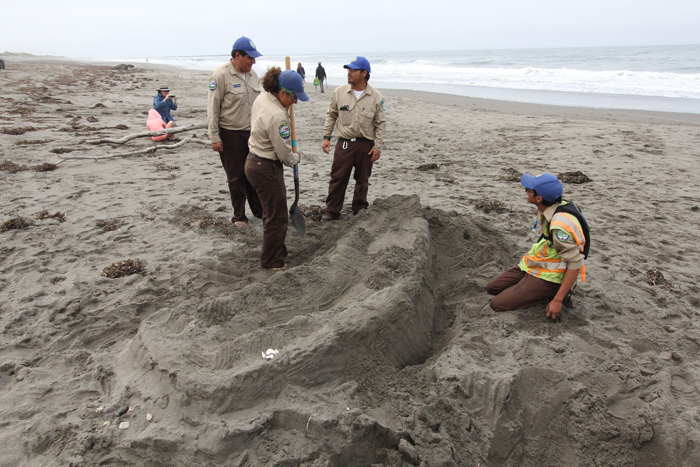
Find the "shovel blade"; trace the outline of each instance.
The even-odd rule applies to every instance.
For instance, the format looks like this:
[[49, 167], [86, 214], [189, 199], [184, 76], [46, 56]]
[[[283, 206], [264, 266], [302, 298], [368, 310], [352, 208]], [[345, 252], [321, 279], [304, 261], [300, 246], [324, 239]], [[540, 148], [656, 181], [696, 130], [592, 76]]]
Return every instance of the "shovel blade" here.
[[296, 204], [290, 208], [290, 215], [292, 223], [300, 235], [304, 240], [306, 232], [306, 225], [305, 218], [301, 212]]

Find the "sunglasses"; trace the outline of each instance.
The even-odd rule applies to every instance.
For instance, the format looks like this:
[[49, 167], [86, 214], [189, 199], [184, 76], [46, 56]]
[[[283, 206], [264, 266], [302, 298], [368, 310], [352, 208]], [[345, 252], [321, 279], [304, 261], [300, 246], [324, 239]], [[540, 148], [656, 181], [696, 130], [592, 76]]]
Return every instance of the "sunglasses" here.
[[292, 99], [293, 103], [297, 103], [298, 101], [298, 99], [295, 93], [295, 92], [283, 87], [281, 87], [285, 92], [287, 96], [288, 96]]
[[535, 196], [537, 196], [537, 195], [536, 191], [528, 188], [525, 189], [526, 193], [531, 193]]

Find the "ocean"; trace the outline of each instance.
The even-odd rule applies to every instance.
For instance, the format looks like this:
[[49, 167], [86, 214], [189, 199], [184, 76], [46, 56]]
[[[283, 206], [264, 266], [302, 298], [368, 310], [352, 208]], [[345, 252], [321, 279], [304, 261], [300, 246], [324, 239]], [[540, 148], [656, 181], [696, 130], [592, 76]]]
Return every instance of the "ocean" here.
[[[378, 88], [406, 89], [519, 102], [590, 107], [700, 113], [700, 45], [572, 48], [365, 53], [372, 66], [370, 84]], [[348, 54], [307, 54], [290, 56], [294, 69], [300, 61], [306, 70], [308, 87], [312, 81], [318, 61], [322, 62], [332, 86], [346, 83], [346, 72], [342, 66], [355, 58]], [[149, 62], [193, 69], [211, 71], [230, 57], [223, 55], [211, 56], [149, 57]], [[258, 59], [254, 68], [261, 77], [269, 66], [284, 66], [284, 55], [265, 55]], [[118, 61], [144, 62], [146, 58], [109, 60]]]

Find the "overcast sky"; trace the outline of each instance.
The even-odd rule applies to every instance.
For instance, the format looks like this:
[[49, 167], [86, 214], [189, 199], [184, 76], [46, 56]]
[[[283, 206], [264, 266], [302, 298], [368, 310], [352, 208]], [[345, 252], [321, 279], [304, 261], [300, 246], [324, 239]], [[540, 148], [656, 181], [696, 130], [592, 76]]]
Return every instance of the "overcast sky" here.
[[25, 52], [40, 55], [57, 55], [78, 58], [126, 58], [186, 55], [220, 55], [229, 53], [234, 40], [241, 35], [251, 37], [263, 54], [345, 53], [366, 54], [373, 52], [553, 47], [688, 44], [700, 44], [700, 0], [594, 0], [578, 1], [556, 0], [356, 0], [352, 2], [325, 0], [300, 2], [221, 0], [170, 0], [157, 2], [149, 0], [0, 0], [0, 51]]

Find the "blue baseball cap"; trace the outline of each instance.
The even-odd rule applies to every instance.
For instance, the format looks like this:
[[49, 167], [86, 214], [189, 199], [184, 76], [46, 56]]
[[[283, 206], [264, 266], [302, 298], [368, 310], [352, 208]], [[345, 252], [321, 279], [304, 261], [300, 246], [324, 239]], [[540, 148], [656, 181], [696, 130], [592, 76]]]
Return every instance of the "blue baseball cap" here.
[[299, 100], [304, 101], [308, 101], [309, 99], [307, 95], [304, 91], [302, 77], [295, 71], [287, 70], [280, 73], [278, 80], [279, 86], [292, 91], [296, 95]]
[[257, 58], [263, 55], [258, 52], [254, 43], [250, 38], [243, 36], [238, 38], [233, 45], [232, 50], [241, 50], [253, 58]]
[[361, 56], [357, 56], [351, 63], [344, 65], [344, 68], [357, 69], [363, 69], [370, 73], [371, 73], [370, 63], [366, 58]]
[[529, 189], [536, 191], [538, 195], [548, 202], [554, 202], [562, 196], [563, 192], [563, 186], [560, 180], [554, 175], [545, 173], [535, 176], [523, 174], [521, 178], [521, 185]]

